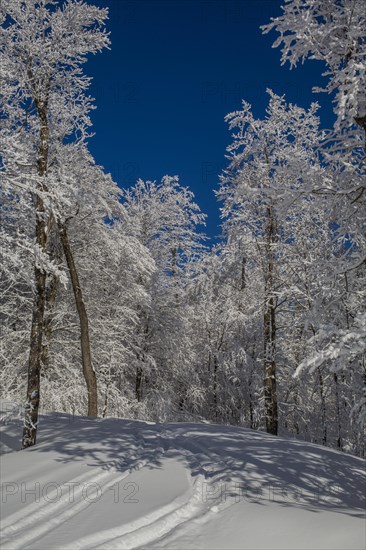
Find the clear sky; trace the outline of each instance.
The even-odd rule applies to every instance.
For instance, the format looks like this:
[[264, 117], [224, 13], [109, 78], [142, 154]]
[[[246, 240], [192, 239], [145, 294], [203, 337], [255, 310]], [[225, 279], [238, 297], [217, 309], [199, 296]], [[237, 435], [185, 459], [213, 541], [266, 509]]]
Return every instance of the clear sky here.
[[225, 150], [231, 139], [224, 117], [227, 113], [240, 109], [242, 99], [251, 102], [255, 116], [263, 117], [267, 101], [266, 88], [271, 87], [275, 93], [286, 94], [287, 99], [304, 107], [317, 100], [322, 106], [322, 125], [328, 127], [332, 124], [330, 101], [326, 94], [312, 94], [312, 86], [324, 84], [321, 63], [309, 61], [295, 70], [280, 66], [280, 50], [270, 48], [277, 34], [262, 35], [259, 26], [268, 22], [271, 16], [280, 15], [282, 0], [87, 0], [100, 6], [108, 6], [110, 10], [108, 28], [111, 32], [112, 49], [92, 57], [85, 71], [94, 78], [91, 93], [96, 100], [97, 110], [92, 113], [95, 134], [90, 143], [90, 148], [97, 162], [105, 167], [121, 187], [131, 186], [137, 178], [159, 180], [164, 175], [178, 175], [182, 184], [192, 190], [200, 207], [208, 216], [206, 232], [214, 238], [220, 233], [219, 206], [212, 190], [217, 189], [220, 171], [226, 167]]

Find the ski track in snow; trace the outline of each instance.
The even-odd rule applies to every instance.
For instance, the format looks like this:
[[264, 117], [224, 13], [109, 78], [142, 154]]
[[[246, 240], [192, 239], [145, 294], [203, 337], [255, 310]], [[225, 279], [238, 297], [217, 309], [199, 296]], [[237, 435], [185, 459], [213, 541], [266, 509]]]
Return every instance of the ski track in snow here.
[[[31, 543], [38, 539], [86, 508], [90, 505], [90, 500], [81, 497], [85, 482], [89, 484], [97, 484], [103, 488], [103, 492], [129, 475], [129, 471], [123, 472], [116, 476], [116, 472], [104, 471], [96, 473], [94, 471], [74, 478], [67, 485], [77, 484], [79, 486], [73, 488], [73, 498], [76, 502], [70, 502], [70, 495], [69, 491], [65, 492], [56, 502], [49, 502], [54, 498], [58, 498], [57, 489], [48, 493], [48, 500], [41, 503], [35, 502], [28, 506], [24, 509], [11, 515], [2, 522], [3, 527], [2, 532], [2, 548], [5, 550], [17, 550], [26, 547]], [[15, 538], [15, 540], [9, 540]]]
[[155, 540], [170, 532], [183, 522], [189, 521], [203, 512], [200, 506], [203, 476], [199, 476], [194, 483], [193, 491], [189, 491], [187, 495], [181, 495], [168, 504], [143, 517], [121, 526], [103, 531], [74, 541], [69, 545], [64, 546], [64, 550], [90, 549], [107, 550], [119, 550], [139, 547]]
[[[209, 458], [205, 464], [196, 460], [197, 452], [205, 453], [204, 447], [195, 442], [189, 441], [183, 436], [174, 437], [175, 445], [179, 444], [182, 454], [189, 458], [200, 472], [196, 477], [191, 494], [186, 498], [180, 496], [168, 504], [143, 517], [124, 525], [95, 534], [75, 540], [69, 545], [64, 546], [64, 550], [90, 549], [107, 550], [123, 550], [143, 547], [147, 544], [151, 544], [166, 538], [179, 527], [180, 529], [193, 520], [201, 520], [215, 512], [232, 505], [226, 502], [219, 503], [219, 499], [215, 500], [209, 505], [202, 503], [203, 485], [209, 478], [211, 483], [215, 483], [216, 479], [227, 466], [218, 455], [213, 456], [216, 461], [213, 465]], [[163, 426], [159, 429], [158, 436], [161, 441], [161, 446], [158, 446], [157, 451], [162, 454], [166, 453], [169, 449], [169, 440], [173, 438], [174, 434]], [[141, 435], [146, 445], [147, 439]]]
[[[7, 550], [18, 550], [25, 548], [88, 507], [91, 502], [82, 498], [83, 483], [98, 484], [103, 493], [111, 487], [125, 478], [133, 471], [148, 464], [149, 460], [141, 457], [151, 445], [153, 453], [149, 455], [155, 460], [166, 454], [170, 447], [170, 440], [174, 439], [174, 444], [178, 444], [183, 455], [195, 466], [196, 474], [192, 489], [185, 494], [176, 498], [170, 503], [161, 507], [145, 516], [123, 525], [74, 540], [71, 544], [63, 546], [65, 550], [96, 548], [101, 549], [113, 549], [136, 548], [149, 543], [153, 543], [169, 535], [172, 531], [194, 519], [201, 518], [213, 511], [217, 511], [228, 504], [212, 501], [209, 506], [202, 502], [202, 484], [208, 480], [214, 484], [216, 478], [227, 466], [217, 454], [214, 458], [215, 462], [209, 460], [202, 462], [196, 459], [197, 454], [206, 454], [204, 447], [182, 435], [177, 436], [164, 426], [155, 426], [150, 435], [137, 432], [135, 436], [136, 446], [128, 454], [123, 465], [134, 464], [119, 475], [112, 465], [113, 471], [109, 470], [87, 472], [71, 480], [65, 485], [73, 487], [73, 502], [70, 502], [70, 495], [68, 491], [55, 502], [51, 502], [57, 498], [57, 489], [48, 493], [48, 499], [42, 503], [36, 502], [4, 519], [2, 526], [2, 549]], [[156, 438], [160, 440], [156, 446]]]
[[[148, 464], [149, 459], [140, 457], [146, 449], [147, 442], [142, 433], [138, 431], [135, 435], [136, 446], [127, 455], [123, 465], [127, 467], [125, 471], [119, 473], [115, 467], [122, 466], [119, 461], [109, 463], [108, 470], [93, 470], [76, 477], [63, 485], [69, 489], [59, 497], [58, 488], [47, 492], [47, 498], [40, 502], [34, 502], [23, 509], [2, 520], [1, 524], [1, 548], [5, 550], [19, 550], [27, 547], [32, 543], [41, 538], [52, 530], [66, 522], [70, 518], [83, 511], [90, 505], [91, 501], [82, 497], [85, 483], [90, 485], [95, 484], [100, 488], [103, 494], [109, 489], [135, 471]], [[77, 540], [70, 545], [70, 549], [83, 548], [92, 548], [91, 543], [95, 543], [97, 535], [93, 535], [86, 545], [78, 546]], [[155, 448], [151, 456], [155, 460], [165, 452], [164, 445]], [[70, 502], [70, 485], [72, 488], [72, 502]]]
[[[155, 509], [121, 524], [86, 535], [78, 536], [71, 542], [65, 542], [62, 546], [62, 550], [84, 550], [88, 549], [113, 550], [152, 548], [160, 548], [181, 535], [188, 533], [193, 524], [202, 524], [214, 517], [216, 513], [230, 507], [235, 503], [234, 499], [222, 500], [219, 496], [215, 497], [215, 491], [207, 491], [207, 487], [214, 489], [216, 484], [229, 481], [232, 474], [235, 480], [238, 469], [238, 458], [218, 454], [200, 442], [200, 434], [187, 426], [165, 425], [141, 425], [133, 435], [133, 442], [124, 454], [124, 460], [108, 460], [104, 467], [96, 467], [68, 481], [64, 486], [73, 486], [73, 501], [68, 491], [52, 503], [53, 498], [57, 496], [57, 490], [47, 492], [47, 501], [35, 502], [5, 518], [2, 523], [2, 549], [7, 550], [17, 550], [29, 548], [34, 542], [40, 546], [50, 532], [68, 522], [72, 518], [87, 509], [91, 502], [83, 497], [83, 485], [88, 484], [97, 484], [104, 493], [136, 470], [155, 465], [163, 459], [170, 460], [178, 455], [184, 460], [186, 475], [191, 475], [188, 489], [171, 496], [171, 500]], [[202, 498], [204, 494], [209, 494], [210, 498], [206, 500]]]

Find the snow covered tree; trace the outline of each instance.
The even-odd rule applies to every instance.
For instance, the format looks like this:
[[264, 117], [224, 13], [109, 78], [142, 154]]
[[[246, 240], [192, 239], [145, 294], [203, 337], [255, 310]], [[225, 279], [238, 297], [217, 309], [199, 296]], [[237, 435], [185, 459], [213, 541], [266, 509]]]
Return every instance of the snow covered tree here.
[[[139, 180], [136, 185], [123, 193], [123, 203], [135, 226], [134, 235], [149, 251], [155, 263], [156, 270], [146, 289], [151, 297], [150, 307], [140, 310], [140, 327], [135, 338], [135, 392], [137, 401], [141, 402], [146, 394], [150, 394], [150, 400], [158, 415], [168, 415], [169, 402], [174, 406], [183, 407], [187, 394], [187, 373], [190, 369], [189, 344], [187, 340], [185, 290], [190, 274], [190, 268], [194, 263], [202, 247], [203, 236], [197, 232], [197, 226], [204, 223], [205, 217], [193, 200], [193, 193], [180, 185], [177, 177], [165, 176], [160, 183]], [[164, 407], [158, 412], [159, 403]]]
[[[230, 162], [229, 168], [223, 176], [219, 197], [225, 202], [222, 211], [225, 220], [225, 228], [231, 239], [240, 239], [244, 246], [257, 251], [257, 263], [261, 268], [262, 286], [263, 330], [264, 405], [267, 431], [273, 434], [278, 433], [278, 394], [277, 389], [278, 321], [283, 305], [289, 301], [290, 269], [287, 262], [288, 250], [298, 242], [296, 233], [299, 227], [298, 221], [305, 217], [304, 209], [310, 199], [301, 193], [305, 174], [312, 173], [316, 176], [319, 170], [316, 151], [320, 136], [318, 128], [317, 105], [313, 104], [308, 111], [294, 105], [287, 105], [282, 98], [269, 91], [270, 98], [266, 120], [255, 120], [248, 103], [243, 102], [243, 110], [227, 115], [231, 129], [236, 128], [237, 132], [233, 134], [234, 142], [228, 147]], [[318, 224], [315, 213], [306, 219], [309, 226]]]
[[[16, 133], [26, 133], [28, 156], [27, 176], [30, 181], [28, 192], [32, 194], [34, 207], [35, 262], [34, 271], [34, 301], [29, 359], [27, 399], [23, 444], [25, 448], [35, 443], [40, 395], [40, 377], [48, 275], [52, 273], [48, 251], [49, 240], [55, 221], [54, 216], [56, 185], [49, 176], [49, 169], [56, 160], [60, 144], [66, 140], [83, 140], [90, 122], [88, 115], [92, 105], [89, 97], [85, 93], [91, 81], [82, 74], [81, 66], [86, 61], [88, 53], [95, 53], [109, 45], [109, 38], [103, 27], [108, 11], [73, 0], [67, 1], [61, 6], [47, 0], [6, 0], [0, 5], [2, 24], [0, 43], [2, 55], [2, 85], [3, 93], [2, 114], [6, 129], [6, 145], [11, 146]], [[91, 387], [89, 414], [96, 414], [97, 408]], [[12, 173], [7, 173], [8, 181], [12, 186]], [[12, 170], [20, 169], [22, 164], [18, 163]], [[89, 364], [89, 377], [94, 377]]]
[[[324, 75], [329, 77], [325, 90], [318, 90], [334, 94], [334, 110], [336, 118], [333, 130], [328, 132], [323, 141], [321, 151], [324, 166], [328, 169], [327, 177], [309, 185], [313, 193], [326, 195], [331, 205], [334, 237], [338, 250], [329, 260], [331, 275], [324, 283], [330, 289], [336, 280], [338, 289], [343, 288], [343, 292], [335, 291], [339, 298], [336, 320], [324, 322], [312, 341], [315, 348], [312, 359], [307, 358], [303, 365], [327, 366], [333, 373], [335, 381], [340, 379], [338, 375], [341, 370], [343, 379], [349, 366], [358, 382], [346, 382], [353, 386], [352, 411], [357, 411], [357, 420], [364, 423], [366, 390], [365, 381], [365, 348], [359, 345], [364, 323], [365, 309], [362, 305], [365, 301], [366, 253], [365, 227], [366, 209], [365, 183], [366, 117], [366, 26], [365, 5], [363, 0], [288, 0], [284, 6], [282, 15], [272, 19], [270, 23], [262, 28], [265, 33], [275, 28], [280, 34], [273, 46], [282, 45], [282, 63], [289, 62], [292, 67], [308, 58], [322, 61], [327, 69]], [[327, 301], [333, 311], [335, 299]], [[343, 356], [343, 367], [339, 360]], [[357, 386], [362, 388], [361, 395]]]
[[[98, 383], [98, 402], [104, 406], [100, 411], [103, 415], [120, 410], [124, 415], [128, 412], [122, 402], [130, 397], [128, 385], [129, 364], [132, 356], [130, 345], [137, 322], [137, 310], [149, 300], [142, 285], [154, 270], [154, 263], [149, 253], [132, 234], [134, 222], [121, 203], [121, 191], [108, 175], [95, 163], [83, 144], [67, 144], [60, 155], [60, 162], [52, 168], [53, 177], [64, 182], [68, 189], [61, 195], [56, 222], [60, 225], [59, 240], [62, 246], [62, 228], [67, 230], [67, 249], [71, 250], [73, 263], [71, 267], [77, 275], [79, 282], [77, 288], [82, 289], [83, 306], [88, 313], [87, 317], [90, 352], [93, 358], [93, 366]], [[44, 375], [43, 383], [47, 380], [47, 403], [52, 405], [54, 399], [51, 394], [60, 394], [64, 391], [63, 406], [70, 410], [76, 410], [82, 415], [87, 401], [85, 391], [80, 385], [80, 357], [83, 364], [82, 340], [78, 334], [73, 303], [69, 296], [70, 292], [59, 287], [50, 348], [52, 356], [50, 368]], [[63, 379], [64, 390], [60, 386], [59, 371], [68, 372], [68, 377]], [[76, 385], [78, 389], [78, 397], [72, 402]], [[62, 266], [67, 267], [67, 254]]]
[[335, 110], [337, 117], [336, 128], [340, 129], [344, 124], [351, 125], [355, 122], [366, 132], [366, 21], [364, 0], [286, 0], [282, 15], [271, 19], [271, 23], [261, 27], [266, 33], [273, 29], [277, 30], [281, 34], [272, 47], [283, 45], [282, 52], [282, 63], [290, 62], [291, 67], [295, 67], [299, 61], [303, 62], [307, 58], [322, 61], [326, 67], [325, 76], [329, 76], [329, 81], [324, 91], [331, 93], [335, 92]]
[[[258, 333], [261, 323], [261, 308], [257, 307], [256, 294], [259, 290], [255, 285], [260, 286], [259, 277], [253, 277], [254, 266], [251, 261], [248, 247], [243, 247], [241, 242], [230, 240], [216, 246], [205, 254], [199, 263], [196, 275], [192, 281], [188, 294], [193, 311], [190, 321], [195, 365], [194, 371], [199, 377], [200, 392], [195, 391], [199, 399], [193, 411], [214, 422], [246, 425], [255, 429], [260, 423], [259, 389], [261, 377], [258, 377], [257, 361], [261, 356], [260, 343], [261, 338]], [[248, 273], [252, 283], [248, 285]]]

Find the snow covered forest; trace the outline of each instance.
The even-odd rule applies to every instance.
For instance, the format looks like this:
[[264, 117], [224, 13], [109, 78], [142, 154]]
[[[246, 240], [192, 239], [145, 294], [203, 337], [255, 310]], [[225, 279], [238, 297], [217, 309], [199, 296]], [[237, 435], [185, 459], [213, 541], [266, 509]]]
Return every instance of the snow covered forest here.
[[88, 57], [112, 46], [108, 32], [108, 10], [80, 0], [1, 0], [1, 250], [0, 315], [2, 327], [0, 381], [2, 399], [24, 403], [23, 448], [36, 444], [38, 414], [45, 410], [81, 415], [161, 421], [201, 421], [246, 427], [276, 435], [288, 435], [365, 457], [366, 383], [366, 25], [365, 0], [287, 0], [279, 15], [262, 28], [281, 49], [277, 60], [295, 68], [298, 63], [322, 62], [327, 82], [324, 91], [334, 103], [335, 126], [322, 130], [321, 112], [316, 102], [303, 109], [268, 89], [268, 108], [264, 118], [256, 118], [246, 98], [227, 115], [228, 132], [232, 135], [225, 169], [215, 192], [222, 211], [222, 239], [213, 245], [204, 233], [205, 217], [190, 190], [180, 184], [178, 176], [168, 174], [160, 181], [138, 181], [131, 187], [115, 181], [94, 160], [87, 146], [93, 134], [92, 118], [93, 100], [89, 95]]

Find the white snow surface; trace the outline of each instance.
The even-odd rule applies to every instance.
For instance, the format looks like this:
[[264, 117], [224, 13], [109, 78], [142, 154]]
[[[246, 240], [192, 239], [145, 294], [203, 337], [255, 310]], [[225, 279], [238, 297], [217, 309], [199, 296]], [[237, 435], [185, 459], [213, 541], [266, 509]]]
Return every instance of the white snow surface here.
[[117, 419], [91, 419], [55, 413], [41, 416], [37, 446], [20, 452], [21, 420], [2, 419], [1, 432], [2, 447], [1, 466], [1, 549], [125, 549], [129, 548], [202, 549], [365, 549], [365, 463], [361, 459], [319, 446], [233, 426], [187, 423], [159, 424]]

